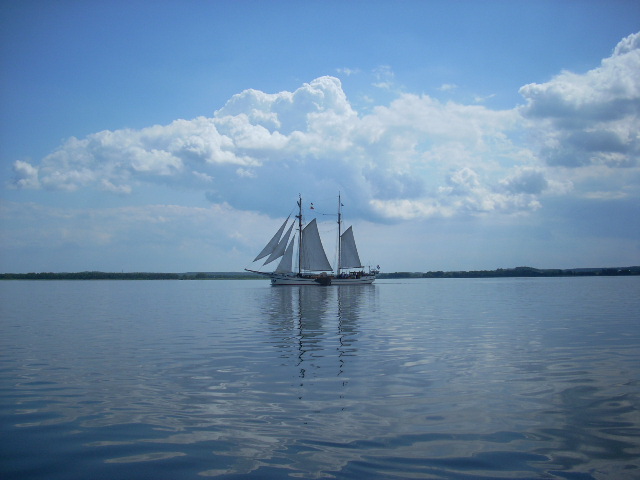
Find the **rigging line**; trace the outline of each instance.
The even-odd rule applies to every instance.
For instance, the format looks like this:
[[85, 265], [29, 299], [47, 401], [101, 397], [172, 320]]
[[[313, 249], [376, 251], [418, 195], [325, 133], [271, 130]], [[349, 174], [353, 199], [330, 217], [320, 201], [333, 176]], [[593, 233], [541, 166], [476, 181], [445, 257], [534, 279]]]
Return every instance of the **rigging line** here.
[[292, 207], [288, 215], [289, 217], [294, 213], [295, 209], [296, 208]]

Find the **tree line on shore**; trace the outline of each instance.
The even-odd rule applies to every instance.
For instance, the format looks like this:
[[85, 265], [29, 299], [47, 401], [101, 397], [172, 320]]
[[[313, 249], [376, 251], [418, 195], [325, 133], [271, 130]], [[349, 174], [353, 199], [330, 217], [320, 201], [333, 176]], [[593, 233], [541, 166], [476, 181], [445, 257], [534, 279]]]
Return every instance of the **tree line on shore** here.
[[0, 280], [196, 280], [219, 279], [249, 279], [264, 278], [254, 274], [216, 272], [208, 273], [203, 272], [183, 273], [165, 273], [143, 272], [113, 272], [86, 271], [82, 272], [66, 272], [56, 273], [52, 272], [30, 273], [8, 273], [0, 274]]
[[565, 269], [539, 269], [531, 267], [520, 267], [505, 269], [501, 268], [494, 270], [464, 271], [430, 271], [425, 273], [419, 272], [400, 272], [379, 274], [379, 278], [479, 278], [514, 277], [568, 277], [591, 276], [619, 276], [640, 275], [640, 266], [632, 266], [634, 267], [612, 268], [587, 268]]
[[[484, 278], [507, 277], [569, 277], [592, 276], [621, 276], [640, 275], [640, 266], [617, 268], [587, 268], [565, 269], [540, 269], [529, 267], [520, 267], [505, 269], [470, 271], [450, 271], [404, 272], [382, 273], [377, 276], [381, 279], [417, 278]], [[241, 272], [197, 272], [175, 273], [133, 272], [110, 272], [86, 271], [84, 272], [76, 272], [6, 273], [0, 274], [0, 280], [225, 280], [232, 279], [236, 280], [265, 278], [256, 274]]]

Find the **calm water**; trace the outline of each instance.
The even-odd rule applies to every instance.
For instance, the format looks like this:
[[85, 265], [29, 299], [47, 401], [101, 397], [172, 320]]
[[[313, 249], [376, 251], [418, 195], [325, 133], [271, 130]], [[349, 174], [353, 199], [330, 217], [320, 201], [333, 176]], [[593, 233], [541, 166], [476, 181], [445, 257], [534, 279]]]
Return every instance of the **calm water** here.
[[612, 278], [487, 279], [380, 281], [374, 286], [323, 287], [270, 287], [266, 281], [21, 281], [0, 283], [0, 411], [1, 479], [61, 479], [312, 478], [365, 479], [422, 478], [471, 479], [491, 478], [640, 479], [640, 277]]

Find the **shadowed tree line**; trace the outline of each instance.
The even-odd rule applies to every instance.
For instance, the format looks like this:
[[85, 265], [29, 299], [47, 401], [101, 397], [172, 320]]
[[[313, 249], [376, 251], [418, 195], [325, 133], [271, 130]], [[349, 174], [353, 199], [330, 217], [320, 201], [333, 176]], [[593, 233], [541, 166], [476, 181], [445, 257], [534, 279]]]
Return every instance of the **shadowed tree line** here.
[[[472, 271], [452, 271], [404, 272], [382, 273], [377, 276], [381, 279], [417, 278], [485, 278], [508, 277], [569, 277], [592, 276], [621, 276], [640, 275], [640, 266], [617, 268], [588, 268], [566, 269], [540, 269], [529, 267], [519, 267], [508, 269], [504, 269]], [[265, 277], [251, 273], [235, 272], [197, 272], [175, 273], [131, 272], [112, 272], [86, 271], [85, 272], [61, 273], [48, 272], [34, 273], [8, 273], [0, 274], [0, 280], [230, 280], [260, 279]]]
[[479, 278], [514, 277], [569, 277], [592, 276], [617, 276], [640, 275], [640, 266], [617, 268], [587, 268], [565, 269], [540, 269], [524, 266], [515, 268], [505, 269], [470, 271], [430, 271], [425, 273], [421, 272], [406, 272], [384, 273], [379, 275], [379, 278]]
[[172, 273], [136, 272], [110, 272], [86, 271], [69, 273], [65, 272], [59, 273], [50, 272], [34, 273], [10, 273], [0, 274], [0, 280], [106, 280], [197, 280], [220, 279], [249, 279], [264, 278], [257, 275], [251, 274], [228, 272], [214, 272], [210, 273], [204, 272]]

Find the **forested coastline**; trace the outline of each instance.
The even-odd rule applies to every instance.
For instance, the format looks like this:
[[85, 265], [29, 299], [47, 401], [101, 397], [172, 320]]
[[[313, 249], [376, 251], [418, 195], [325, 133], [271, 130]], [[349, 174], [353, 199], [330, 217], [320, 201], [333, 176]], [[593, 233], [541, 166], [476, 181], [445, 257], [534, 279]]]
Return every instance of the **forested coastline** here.
[[[382, 273], [377, 276], [381, 279], [421, 278], [488, 278], [511, 277], [569, 277], [592, 276], [623, 276], [640, 275], [640, 265], [630, 267], [558, 269], [539, 269], [531, 267], [520, 267], [504, 269], [471, 271], [439, 271], [417, 272], [400, 272]], [[236, 280], [259, 279], [265, 277], [247, 272], [196, 272], [174, 273], [136, 272], [113, 272], [85, 271], [83, 272], [57, 272], [6, 273], [0, 274], [0, 280], [227, 280], [231, 279]]]
[[539, 269], [531, 267], [518, 267], [505, 269], [501, 268], [494, 270], [462, 271], [439, 271], [417, 272], [404, 272], [384, 273], [380, 274], [378, 278], [489, 278], [512, 277], [569, 277], [592, 276], [621, 276], [640, 275], [640, 266], [633, 266], [631, 267], [601, 268], [550, 269]]
[[57, 273], [53, 272], [29, 273], [8, 273], [0, 274], [0, 280], [190, 280], [233, 279], [251, 279], [264, 278], [258, 275], [247, 273], [225, 272], [217, 272], [169, 273], [141, 272], [112, 272], [86, 271], [84, 272], [63, 272]]

